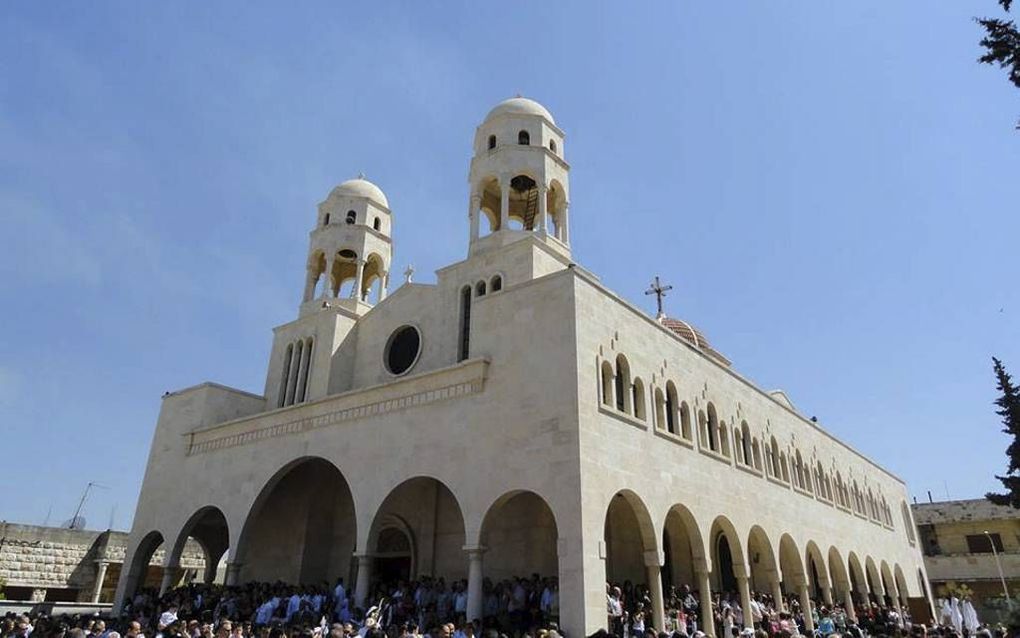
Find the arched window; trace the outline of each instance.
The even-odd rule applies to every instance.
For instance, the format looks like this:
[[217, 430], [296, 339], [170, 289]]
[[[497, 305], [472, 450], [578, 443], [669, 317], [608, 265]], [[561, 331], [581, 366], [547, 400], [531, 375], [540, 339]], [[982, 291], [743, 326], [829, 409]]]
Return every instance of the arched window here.
[[616, 408], [623, 412], [630, 413], [630, 376], [629, 365], [625, 357], [620, 353], [616, 359], [615, 390]]
[[490, 135], [488, 139], [488, 149], [491, 150], [495, 149], [497, 143], [497, 139], [495, 135]]
[[665, 416], [666, 420], [667, 431], [672, 434], [677, 434], [676, 416], [677, 412], [677, 393], [675, 385], [672, 381], [668, 381], [666, 385], [666, 404], [665, 408], [666, 412]]
[[741, 444], [743, 448], [742, 456], [746, 465], [753, 466], [754, 460], [752, 449], [752, 438], [749, 426], [746, 422], [742, 422], [741, 427]]
[[773, 453], [771, 445], [766, 445], [764, 449], [764, 457], [765, 471], [768, 476], [775, 476], [775, 466], [773, 457]]
[[497, 292], [501, 290], [502, 286], [502, 279], [500, 275], [496, 275], [491, 278], [490, 287], [492, 292]]
[[719, 434], [719, 452], [725, 456], [730, 457], [730, 450], [729, 437], [727, 427], [724, 421], [720, 421]]
[[557, 152], [557, 146], [555, 140], [550, 139], [549, 143], [549, 147], [552, 152], [555, 153]]
[[613, 373], [612, 364], [608, 361], [603, 361], [601, 365], [601, 379], [602, 401], [603, 405], [608, 406], [613, 405]]
[[330, 221], [330, 214], [326, 213], [324, 217], [324, 220], [323, 225], [325, 226], [329, 225]]
[[735, 453], [737, 464], [746, 465], [746, 458], [744, 453], [742, 431], [738, 428], [734, 428], [733, 436]]
[[518, 134], [518, 145], [530, 145], [530, 134], [525, 130], [521, 130]]
[[277, 403], [277, 407], [284, 407], [285, 403], [287, 386], [290, 373], [291, 363], [293, 356], [294, 344], [289, 344], [286, 349], [284, 354], [283, 367], [281, 377], [281, 382], [279, 388], [279, 394]]
[[707, 409], [707, 431], [708, 445], [710, 450], [717, 452], [719, 451], [719, 443], [718, 439], [719, 429], [719, 424], [715, 408], [713, 404], [709, 402]]
[[788, 483], [790, 482], [789, 471], [786, 457], [784, 453], [780, 453], [779, 459], [780, 463], [781, 476], [782, 480]]
[[469, 356], [471, 303], [472, 291], [470, 286], [464, 286], [461, 291], [460, 334], [458, 356], [458, 361], [466, 360]]
[[375, 217], [373, 223], [373, 228], [376, 232], [381, 230], [381, 221], [379, 217]]
[[486, 295], [486, 283], [483, 281], [479, 281], [476, 285], [476, 296], [480, 297]]
[[351, 225], [356, 222], [356, 212], [350, 209], [346, 214], [345, 220], [346, 224]]
[[656, 388], [654, 393], [655, 417], [656, 427], [663, 430], [666, 426], [665, 417], [665, 402], [661, 388]]
[[692, 440], [691, 419], [691, 414], [689, 406], [686, 402], [681, 402], [680, 407], [681, 436], [688, 440]]
[[759, 471], [762, 471], [762, 463], [760, 446], [758, 438], [754, 438], [752, 444], [753, 463], [753, 467]]
[[639, 377], [635, 377], [632, 388], [632, 403], [634, 416], [642, 420], [646, 419], [644, 387], [643, 382]]

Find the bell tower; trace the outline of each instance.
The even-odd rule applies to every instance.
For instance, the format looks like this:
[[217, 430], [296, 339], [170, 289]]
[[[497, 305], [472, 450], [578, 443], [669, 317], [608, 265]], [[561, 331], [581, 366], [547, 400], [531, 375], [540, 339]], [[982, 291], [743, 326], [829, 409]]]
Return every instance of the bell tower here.
[[392, 217], [385, 194], [374, 184], [360, 176], [337, 185], [319, 206], [316, 225], [310, 234], [310, 242], [301, 309], [301, 315], [329, 305], [349, 306], [349, 310], [360, 313], [386, 297], [392, 260]]
[[550, 112], [538, 102], [520, 96], [503, 101], [491, 110], [476, 131], [473, 156], [469, 172], [470, 198], [469, 210], [470, 232], [469, 255], [511, 242], [522, 233], [533, 233], [544, 241], [555, 244], [569, 252], [569, 165], [564, 158], [564, 133], [556, 125]]

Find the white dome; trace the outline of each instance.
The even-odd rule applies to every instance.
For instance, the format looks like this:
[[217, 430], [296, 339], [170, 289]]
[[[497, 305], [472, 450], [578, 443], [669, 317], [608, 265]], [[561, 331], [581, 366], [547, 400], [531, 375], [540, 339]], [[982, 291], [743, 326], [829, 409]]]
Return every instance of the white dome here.
[[544, 106], [533, 100], [519, 96], [505, 100], [494, 107], [488, 114], [485, 119], [489, 120], [497, 116], [506, 114], [521, 115], [536, 115], [544, 117], [551, 123], [556, 124], [551, 114]]
[[344, 182], [335, 187], [331, 193], [331, 197], [334, 195], [356, 197], [365, 197], [389, 209], [388, 201], [382, 190], [378, 186], [360, 176]]

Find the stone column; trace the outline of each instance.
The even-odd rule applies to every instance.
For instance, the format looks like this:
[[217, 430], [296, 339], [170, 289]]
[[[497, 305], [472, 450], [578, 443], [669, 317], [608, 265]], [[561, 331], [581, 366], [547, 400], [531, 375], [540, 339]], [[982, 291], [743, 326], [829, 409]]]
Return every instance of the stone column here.
[[857, 617], [852, 592], [850, 587], [848, 584], [843, 591], [843, 601], [848, 619], [856, 623], [857, 621]]
[[738, 575], [735, 576], [738, 586], [744, 628], [754, 630], [754, 625], [751, 610], [751, 602], [748, 576]]
[[97, 563], [97, 572], [94, 586], [91, 598], [91, 603], [99, 603], [108, 565], [108, 561], [100, 560]]
[[371, 582], [371, 574], [373, 563], [373, 558], [370, 554], [360, 553], [355, 555], [358, 562], [358, 568], [356, 581], [354, 602], [356, 607], [364, 609], [364, 605], [369, 594], [369, 590]]
[[464, 550], [468, 556], [468, 576], [466, 616], [468, 621], [483, 617], [483, 567], [482, 558], [486, 548], [482, 546], [464, 546]]
[[226, 571], [224, 580], [225, 586], [236, 586], [240, 585], [240, 575], [243, 563], [231, 561], [226, 564]]
[[163, 574], [159, 592], [161, 597], [167, 593], [174, 585], [180, 576], [180, 565], [173, 565], [163, 567]]
[[822, 583], [820, 587], [822, 594], [823, 601], [825, 605], [831, 608], [834, 603], [832, 588], [829, 584]]
[[364, 271], [366, 263], [365, 259], [358, 259], [356, 262], [356, 276], [354, 286], [350, 297], [361, 301], [361, 292], [363, 281]]
[[767, 571], [767, 576], [772, 595], [777, 611], [781, 612], [785, 610], [783, 595], [779, 573], [773, 569]]
[[797, 589], [799, 594], [801, 611], [803, 615], [805, 631], [812, 632], [815, 628], [811, 611], [811, 602], [807, 582], [797, 583]]
[[325, 299], [333, 297], [332, 283], [331, 276], [333, 268], [335, 262], [332, 260], [327, 260], [325, 269], [322, 275], [324, 279], [321, 294], [321, 298]]
[[645, 551], [645, 559], [648, 583], [651, 597], [653, 618], [650, 625], [661, 631], [665, 631], [665, 611], [660, 570], [661, 561], [659, 550]]
[[560, 226], [560, 238], [564, 243], [569, 245], [569, 202], [564, 202], [563, 206], [562, 219]]
[[539, 187], [538, 215], [537, 220], [538, 232], [543, 237], [547, 235], [547, 199], [548, 187], [544, 184]]
[[499, 230], [505, 230], [509, 228], [509, 206], [510, 180], [509, 176], [501, 176], [499, 181], [501, 190], [500, 223]]
[[389, 271], [381, 271], [379, 279], [380, 282], [379, 287], [378, 302], [383, 301], [387, 295], [387, 291], [389, 283]]
[[699, 597], [698, 625], [701, 631], [710, 637], [715, 635], [715, 630], [713, 614], [711, 585], [708, 571], [701, 571], [695, 570], [695, 576], [698, 583]]
[[477, 194], [472, 194], [470, 198], [469, 220], [470, 222], [470, 235], [469, 239], [473, 241], [478, 239], [480, 234], [480, 210], [481, 196]]
[[303, 297], [303, 302], [307, 302], [312, 300], [314, 293], [314, 289], [317, 278], [313, 277], [313, 271], [311, 266], [309, 266], [306, 273], [306, 282]]

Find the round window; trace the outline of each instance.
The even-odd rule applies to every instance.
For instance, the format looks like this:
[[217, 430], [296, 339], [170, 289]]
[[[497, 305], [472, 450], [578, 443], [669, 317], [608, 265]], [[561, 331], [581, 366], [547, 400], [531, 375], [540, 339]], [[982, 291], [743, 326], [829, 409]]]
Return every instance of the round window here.
[[406, 325], [397, 329], [391, 336], [387, 344], [384, 358], [386, 366], [391, 374], [400, 375], [408, 371], [416, 362], [420, 354], [421, 344], [421, 337], [419, 331], [414, 326]]

